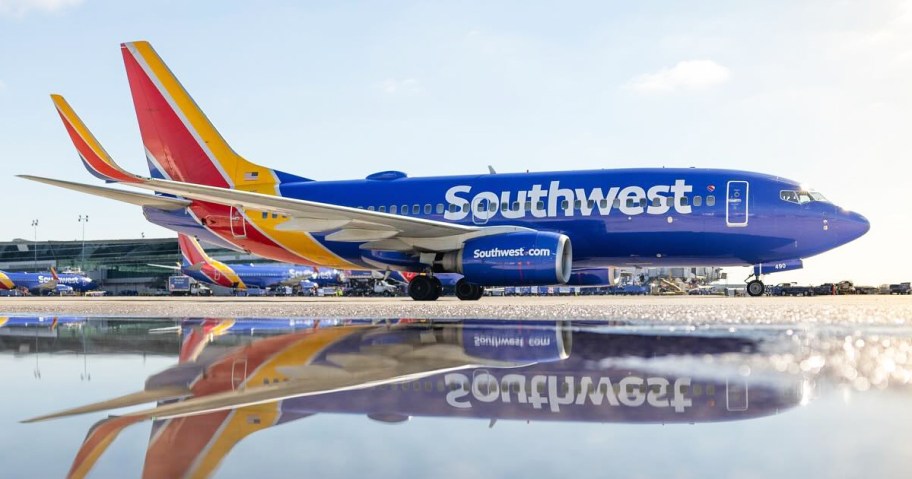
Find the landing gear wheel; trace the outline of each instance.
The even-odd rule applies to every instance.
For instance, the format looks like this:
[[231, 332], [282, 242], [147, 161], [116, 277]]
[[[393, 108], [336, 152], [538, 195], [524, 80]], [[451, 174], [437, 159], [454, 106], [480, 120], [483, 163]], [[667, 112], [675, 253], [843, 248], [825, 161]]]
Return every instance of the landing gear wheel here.
[[442, 293], [443, 288], [440, 280], [436, 277], [429, 277], [432, 287], [431, 296], [426, 300], [431, 301], [437, 300]]
[[759, 280], [754, 280], [747, 283], [746, 289], [749, 296], [756, 297], [761, 296], [764, 292], [765, 288], [763, 283]]
[[483, 293], [483, 287], [479, 285], [469, 282], [463, 278], [456, 282], [455, 292], [458, 299], [462, 300], [475, 301], [480, 299]]
[[475, 293], [472, 298], [469, 299], [473, 300], [479, 300], [484, 294], [484, 287], [479, 285], [475, 285]]
[[413, 300], [420, 301], [431, 301], [435, 300], [439, 297], [440, 289], [440, 284], [439, 279], [423, 275], [417, 275], [409, 282], [408, 289], [408, 294]]

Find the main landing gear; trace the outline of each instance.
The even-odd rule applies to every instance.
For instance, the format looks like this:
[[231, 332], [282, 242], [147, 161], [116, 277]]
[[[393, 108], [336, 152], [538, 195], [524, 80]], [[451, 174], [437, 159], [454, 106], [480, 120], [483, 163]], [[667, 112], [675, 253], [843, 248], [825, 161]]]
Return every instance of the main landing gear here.
[[481, 298], [484, 292], [484, 287], [467, 281], [463, 277], [457, 281], [455, 288], [456, 297], [462, 300], [476, 301]]
[[[408, 294], [413, 300], [420, 301], [433, 301], [438, 299], [442, 291], [442, 286], [440, 280], [433, 276], [421, 274], [416, 276], [409, 282], [408, 289]], [[456, 283], [455, 290], [456, 296], [461, 300], [475, 301], [480, 299], [484, 292], [483, 286], [468, 282], [463, 278]]]
[[442, 291], [442, 286], [440, 280], [435, 277], [421, 274], [416, 276], [409, 282], [408, 289], [408, 294], [413, 300], [420, 301], [433, 301], [438, 299]]
[[[746, 279], [751, 281], [748, 281], [746, 286], [747, 294], [752, 297], [757, 297], [763, 295], [765, 288], [764, 283], [760, 280], [758, 276], [751, 275]], [[756, 278], [757, 279], [749, 280], [752, 278]]]

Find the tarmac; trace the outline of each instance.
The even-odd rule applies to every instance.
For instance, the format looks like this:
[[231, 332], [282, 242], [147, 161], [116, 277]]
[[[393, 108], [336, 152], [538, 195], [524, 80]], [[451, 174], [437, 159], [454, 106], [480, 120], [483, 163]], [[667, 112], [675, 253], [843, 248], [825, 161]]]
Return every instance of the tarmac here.
[[628, 296], [486, 297], [474, 302], [448, 297], [432, 302], [417, 302], [407, 298], [364, 298], [334, 297], [251, 298], [221, 297], [198, 298], [146, 297], [12, 297], [0, 298], [0, 314], [72, 315], [138, 317], [296, 317], [333, 318], [410, 318], [421, 319], [454, 318], [578, 320], [589, 319], [696, 325], [791, 325], [795, 324], [881, 326], [912, 326], [912, 296], [861, 295], [857, 296], [777, 297], [653, 296]]

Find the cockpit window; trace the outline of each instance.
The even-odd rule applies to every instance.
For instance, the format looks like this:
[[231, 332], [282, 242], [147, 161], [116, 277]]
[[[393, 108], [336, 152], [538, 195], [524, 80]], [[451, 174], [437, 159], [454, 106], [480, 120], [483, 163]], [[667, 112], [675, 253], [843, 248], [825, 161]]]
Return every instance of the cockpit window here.
[[820, 193], [815, 191], [799, 190], [782, 190], [780, 193], [780, 198], [784, 201], [800, 204], [803, 204], [811, 202], [830, 202]]

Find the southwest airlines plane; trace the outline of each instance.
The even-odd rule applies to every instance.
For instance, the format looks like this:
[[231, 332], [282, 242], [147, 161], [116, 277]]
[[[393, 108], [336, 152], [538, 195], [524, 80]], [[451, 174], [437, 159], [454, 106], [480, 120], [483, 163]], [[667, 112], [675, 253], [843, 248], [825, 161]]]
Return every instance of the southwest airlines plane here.
[[858, 238], [870, 229], [866, 218], [829, 202], [823, 195], [779, 176], [737, 170], [642, 168], [411, 178], [398, 171], [382, 171], [357, 180], [316, 181], [249, 162], [230, 147], [153, 49], [146, 41], [122, 44], [123, 57], [152, 177], [135, 176], [117, 165], [61, 96], [51, 96], [85, 166], [99, 178], [158, 193], [154, 195], [32, 176], [25, 178], [142, 206], [149, 221], [204, 240], [279, 261], [347, 269], [375, 269], [425, 273], [410, 281], [409, 294], [415, 300], [437, 300], [441, 287], [434, 273], [456, 272], [464, 276], [456, 288], [459, 299], [479, 299], [485, 286], [566, 284], [574, 270], [618, 266], [756, 266], [746, 290], [754, 297], [763, 293], [762, 274], [802, 267], [802, 260]]
[[305, 280], [313, 282], [321, 286], [341, 284], [345, 279], [344, 272], [333, 269], [320, 270], [309, 266], [278, 264], [227, 264], [211, 258], [204, 250], [197, 240], [184, 234], [179, 234], [178, 241], [182, 256], [181, 267], [174, 266], [152, 265], [166, 268], [179, 270], [184, 274], [204, 283], [242, 290], [253, 288], [263, 289], [283, 285], [296, 285]]
[[26, 272], [6, 272], [0, 271], [0, 290], [11, 290], [21, 288], [25, 288], [32, 294], [40, 295], [57, 293], [62, 294], [70, 293], [74, 291], [82, 292], [97, 289], [97, 283], [86, 275], [75, 273], [58, 273], [52, 267], [49, 272], [30, 273]]

